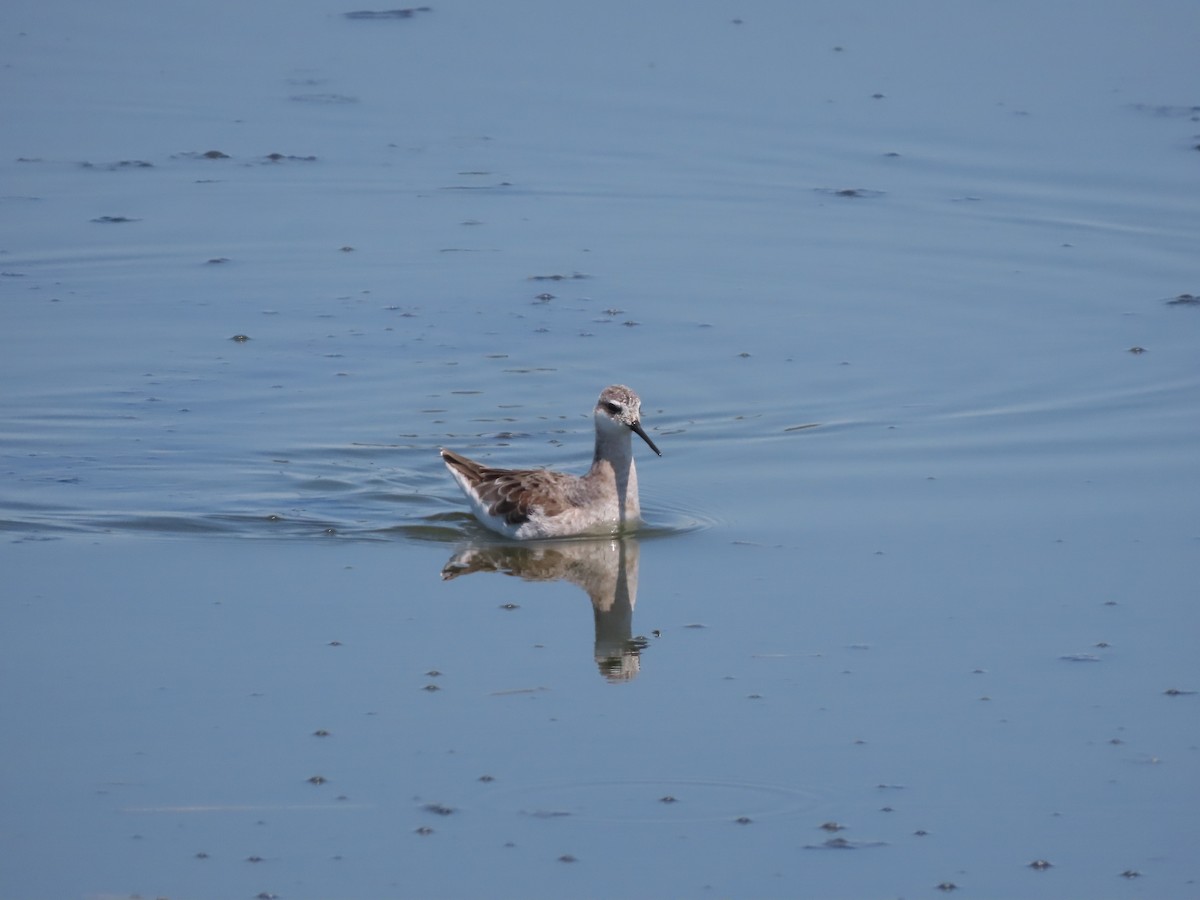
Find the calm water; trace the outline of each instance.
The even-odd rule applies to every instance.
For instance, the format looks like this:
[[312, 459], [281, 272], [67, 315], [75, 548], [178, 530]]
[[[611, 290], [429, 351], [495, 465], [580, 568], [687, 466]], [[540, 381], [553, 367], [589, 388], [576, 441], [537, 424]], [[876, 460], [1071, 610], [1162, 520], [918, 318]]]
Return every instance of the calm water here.
[[[830, 4], [459, 4], [392, 18], [345, 18], [352, 7], [276, 2], [165, 10], [158, 4], [9, 4], [0, 41], [0, 504], [2, 603], [0, 897], [924, 897], [1102, 897], [1196, 896], [1200, 742], [1198, 439], [1200, 307], [1180, 295], [1200, 294], [1194, 3], [1005, 6]], [[512, 547], [473, 525], [435, 450], [442, 444], [498, 464], [587, 467], [595, 395], [615, 380], [633, 385], [662, 458], [639, 456], [647, 529], [625, 540]]]

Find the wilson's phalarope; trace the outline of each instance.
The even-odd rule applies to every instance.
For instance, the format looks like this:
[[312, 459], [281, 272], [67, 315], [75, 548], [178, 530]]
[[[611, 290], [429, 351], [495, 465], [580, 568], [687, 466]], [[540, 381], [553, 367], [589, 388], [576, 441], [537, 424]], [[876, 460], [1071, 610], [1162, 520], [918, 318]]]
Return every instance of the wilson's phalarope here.
[[486, 527], [505, 536], [521, 540], [561, 537], [590, 532], [613, 533], [641, 519], [636, 470], [631, 447], [631, 433], [639, 434], [657, 455], [662, 455], [640, 424], [640, 399], [634, 391], [620, 384], [604, 388], [593, 411], [596, 436], [594, 457], [590, 470], [582, 477], [540, 469], [522, 470], [492, 468], [443, 448], [439, 454], [469, 500], [474, 516]]

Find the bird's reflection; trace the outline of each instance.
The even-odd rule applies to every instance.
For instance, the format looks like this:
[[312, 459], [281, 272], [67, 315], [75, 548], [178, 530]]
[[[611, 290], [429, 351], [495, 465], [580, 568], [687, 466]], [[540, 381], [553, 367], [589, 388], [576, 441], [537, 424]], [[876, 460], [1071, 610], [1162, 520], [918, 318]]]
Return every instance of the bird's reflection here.
[[636, 677], [640, 668], [640, 653], [648, 641], [632, 635], [632, 616], [637, 594], [639, 545], [635, 538], [625, 537], [602, 540], [579, 540], [517, 545], [471, 544], [460, 549], [443, 567], [442, 578], [446, 580], [481, 571], [500, 572], [530, 581], [567, 581], [583, 589], [591, 599], [595, 620], [595, 659], [602, 675], [612, 682], [628, 681]]

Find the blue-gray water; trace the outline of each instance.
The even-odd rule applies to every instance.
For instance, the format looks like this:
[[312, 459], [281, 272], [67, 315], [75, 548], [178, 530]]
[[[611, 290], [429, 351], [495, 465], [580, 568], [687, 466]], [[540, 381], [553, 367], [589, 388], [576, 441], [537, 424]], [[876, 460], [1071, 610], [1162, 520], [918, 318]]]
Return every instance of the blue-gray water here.
[[[0, 513], [3, 629], [0, 633], [0, 899], [112, 897], [922, 897], [1063, 897], [1183, 897], [1197, 894], [1200, 532], [1200, 303], [1200, 207], [1194, 4], [656, 4], [455, 3], [396, 18], [346, 18], [344, 7], [309, 1], [191, 6], [9, 3], [0, 19]], [[486, 539], [435, 455], [443, 444], [497, 464], [583, 469], [591, 456], [590, 406], [609, 382], [633, 385], [662, 458], [638, 456], [648, 529], [635, 539], [512, 549]]]

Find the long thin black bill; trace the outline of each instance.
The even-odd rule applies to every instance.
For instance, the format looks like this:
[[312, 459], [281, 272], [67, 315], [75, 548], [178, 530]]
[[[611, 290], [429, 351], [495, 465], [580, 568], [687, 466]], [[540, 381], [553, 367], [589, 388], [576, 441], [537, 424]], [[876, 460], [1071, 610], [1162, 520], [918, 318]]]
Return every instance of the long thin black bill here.
[[639, 422], [630, 426], [632, 430], [640, 436], [658, 456], [662, 457], [662, 453], [643, 429]]

